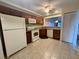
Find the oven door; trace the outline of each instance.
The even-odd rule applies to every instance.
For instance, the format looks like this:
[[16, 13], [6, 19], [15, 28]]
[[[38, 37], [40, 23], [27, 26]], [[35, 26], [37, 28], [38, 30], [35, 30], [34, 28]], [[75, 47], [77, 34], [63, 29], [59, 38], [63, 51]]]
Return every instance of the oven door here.
[[32, 41], [35, 41], [39, 39], [39, 30], [33, 30], [32, 33]]

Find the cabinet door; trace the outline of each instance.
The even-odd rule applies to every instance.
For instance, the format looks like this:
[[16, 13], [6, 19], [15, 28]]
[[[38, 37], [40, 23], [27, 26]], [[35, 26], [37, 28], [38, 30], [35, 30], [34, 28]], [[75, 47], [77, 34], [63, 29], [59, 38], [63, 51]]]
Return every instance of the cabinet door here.
[[43, 17], [36, 17], [36, 24], [43, 24]]
[[47, 31], [47, 37], [53, 38], [53, 30], [49, 29]]
[[39, 32], [39, 37], [42, 38], [47, 38], [47, 29], [40, 29]]
[[27, 44], [31, 43], [32, 41], [32, 37], [31, 33], [32, 35], [31, 31], [26, 32], [27, 34], [26, 33], [27, 37]]
[[60, 39], [60, 30], [57, 29], [53, 29], [53, 39], [61, 40]]

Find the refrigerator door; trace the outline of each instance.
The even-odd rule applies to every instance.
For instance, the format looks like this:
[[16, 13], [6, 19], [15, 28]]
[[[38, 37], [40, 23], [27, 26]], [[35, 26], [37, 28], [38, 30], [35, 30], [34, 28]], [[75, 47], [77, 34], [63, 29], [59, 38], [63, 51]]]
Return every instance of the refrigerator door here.
[[13, 16], [8, 15], [0, 14], [1, 18], [1, 21], [3, 30], [16, 29], [26, 28], [25, 27], [25, 18], [24, 18]]
[[13, 30], [7, 31], [3, 31], [5, 44], [7, 53], [7, 57], [8, 57], [18, 51], [27, 46], [26, 39], [26, 30], [24, 29], [20, 29], [18, 30]]
[[4, 59], [3, 51], [2, 48], [1, 37], [0, 38], [0, 59]]

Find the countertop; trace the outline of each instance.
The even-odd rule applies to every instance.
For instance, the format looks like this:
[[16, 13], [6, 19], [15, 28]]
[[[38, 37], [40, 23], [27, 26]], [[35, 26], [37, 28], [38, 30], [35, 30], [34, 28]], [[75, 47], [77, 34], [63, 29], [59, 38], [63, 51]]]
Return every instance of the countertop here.
[[43, 28], [50, 29], [56, 29], [60, 30], [62, 28], [58, 27], [45, 27]]
[[61, 28], [57, 27], [51, 27], [39, 25], [36, 25], [32, 26], [27, 26], [27, 31], [31, 31], [35, 30], [39, 29], [37, 30], [42, 29], [54, 29], [61, 30]]

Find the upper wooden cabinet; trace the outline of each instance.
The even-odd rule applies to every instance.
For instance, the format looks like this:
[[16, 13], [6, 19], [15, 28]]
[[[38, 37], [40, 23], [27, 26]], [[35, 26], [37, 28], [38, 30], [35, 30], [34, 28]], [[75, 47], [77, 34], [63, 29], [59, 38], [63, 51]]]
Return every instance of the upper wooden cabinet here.
[[43, 17], [36, 17], [36, 24], [43, 25]]

